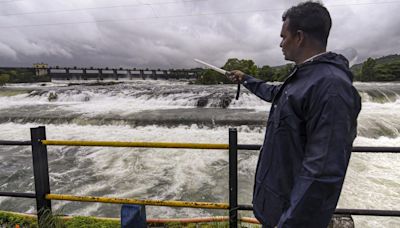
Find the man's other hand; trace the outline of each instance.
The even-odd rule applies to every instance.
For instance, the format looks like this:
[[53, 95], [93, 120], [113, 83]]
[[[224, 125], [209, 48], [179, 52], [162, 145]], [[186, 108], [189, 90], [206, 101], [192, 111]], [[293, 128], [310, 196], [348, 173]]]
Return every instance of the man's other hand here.
[[242, 82], [242, 81], [244, 77], [245, 73], [241, 72], [243, 71], [237, 70], [233, 70], [229, 72], [228, 77], [230, 80], [236, 83], [238, 82]]

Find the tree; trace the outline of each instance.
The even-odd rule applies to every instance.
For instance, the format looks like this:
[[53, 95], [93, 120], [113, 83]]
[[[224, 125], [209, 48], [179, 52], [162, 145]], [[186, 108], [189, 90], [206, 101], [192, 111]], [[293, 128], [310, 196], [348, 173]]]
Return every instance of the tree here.
[[271, 81], [275, 73], [275, 70], [271, 67], [267, 65], [263, 66], [262, 68], [258, 69], [258, 76], [257, 74], [258, 78], [259, 78], [266, 81]]
[[[258, 68], [254, 63], [252, 60], [240, 60], [236, 58], [230, 58], [232, 59], [228, 59], [228, 60], [222, 68], [228, 71], [235, 70], [240, 70], [245, 73], [248, 74], [253, 75], [257, 75], [258, 69]], [[212, 70], [208, 70], [204, 71], [196, 82], [196, 83], [201, 84], [216, 84], [220, 83], [227, 84], [233, 84], [233, 82], [231, 81], [225, 76], [219, 73]]]
[[206, 84], [206, 85], [222, 83], [229, 83], [229, 80], [223, 75], [213, 70], [209, 69], [208, 69], [204, 71], [203, 72], [200, 76], [196, 82], [196, 83], [201, 84]]
[[354, 76], [354, 80], [357, 81], [361, 81], [361, 76], [362, 78], [361, 72], [361, 68], [356, 68], [358, 69], [352, 69], [352, 72]]
[[375, 65], [376, 67], [376, 62], [374, 59], [370, 58], [368, 58], [367, 61], [364, 62], [361, 69], [361, 81], [371, 81], [374, 79], [376, 72]]
[[392, 63], [381, 64], [377, 64], [375, 67], [375, 75], [374, 80], [377, 81], [390, 81], [399, 80], [400, 78], [400, 62], [390, 62]]
[[1, 86], [8, 82], [10, 78], [11, 77], [7, 74], [0, 74], [0, 86]]
[[233, 70], [239, 70], [247, 74], [253, 75], [257, 75], [258, 69], [254, 62], [251, 60], [240, 60], [236, 58], [230, 58], [232, 59], [228, 59], [223, 68], [226, 70], [230, 71]]
[[293, 68], [293, 64], [287, 64], [283, 66], [281, 66], [275, 70], [275, 73], [272, 78], [273, 81], [284, 81], [289, 75]]

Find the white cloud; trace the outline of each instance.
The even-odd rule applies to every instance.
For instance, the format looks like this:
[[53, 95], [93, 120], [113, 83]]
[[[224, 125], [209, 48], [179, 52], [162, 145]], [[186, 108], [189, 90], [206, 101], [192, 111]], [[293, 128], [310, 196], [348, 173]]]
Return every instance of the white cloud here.
[[[290, 0], [283, 1], [261, 0], [209, 0], [187, 1], [173, 0], [142, 1], [116, 0], [111, 2], [104, 0], [87, 0], [83, 1], [73, 0], [38, 0], [32, 1], [22, 0], [0, 5], [0, 15], [21, 14], [10, 16], [0, 16], [0, 60], [3, 66], [29, 66], [35, 62], [46, 62], [51, 65], [70, 66], [121, 66], [167, 68], [197, 67], [192, 58], [201, 58], [217, 65], [223, 65], [227, 59], [234, 57], [252, 59], [259, 65], [276, 65], [285, 63], [279, 45], [280, 40], [281, 16], [285, 9], [300, 1]], [[400, 53], [400, 29], [398, 25], [400, 4], [369, 0], [351, 1], [341, 1], [325, 0], [325, 4], [330, 11], [333, 21], [333, 25], [328, 48], [335, 50], [342, 50], [351, 55], [356, 53], [355, 61], [361, 61], [370, 56], [375, 57], [389, 54]], [[27, 12], [43, 12], [35, 14]]]

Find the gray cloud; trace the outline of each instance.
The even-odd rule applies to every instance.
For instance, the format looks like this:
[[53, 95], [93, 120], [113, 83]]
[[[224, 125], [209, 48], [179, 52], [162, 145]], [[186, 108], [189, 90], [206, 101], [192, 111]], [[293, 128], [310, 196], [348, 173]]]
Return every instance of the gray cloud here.
[[[233, 57], [249, 59], [253, 59], [258, 66], [285, 64], [279, 45], [280, 40], [281, 16], [285, 9], [300, 1], [244, 0], [233, 0], [229, 1], [215, 0], [182, 1], [176, 0], [140, 1], [117, 0], [112, 2], [101, 0], [92, 1], [66, 0], [22, 0], [0, 4], [0, 15], [9, 15], [0, 17], [0, 66], [28, 66], [36, 62], [45, 62], [51, 65], [70, 66], [108, 66], [174, 68], [197, 67], [192, 58], [198, 58], [206, 60], [217, 65], [223, 65], [226, 60]], [[400, 3], [367, 0], [361, 1], [331, 1], [323, 1], [331, 13], [333, 24], [328, 49], [340, 52], [355, 62], [360, 62], [371, 56], [377, 57], [389, 54], [400, 53], [400, 27], [398, 27]]]

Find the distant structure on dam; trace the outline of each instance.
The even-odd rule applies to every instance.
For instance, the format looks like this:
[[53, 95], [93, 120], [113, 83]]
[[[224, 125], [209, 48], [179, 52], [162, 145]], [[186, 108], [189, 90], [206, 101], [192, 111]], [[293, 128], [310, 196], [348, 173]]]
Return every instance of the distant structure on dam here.
[[[112, 79], [116, 80], [121, 79], [154, 79], [152, 80], [162, 79], [166, 80], [171, 79], [197, 79], [200, 75], [200, 73], [204, 70], [200, 68], [192, 69], [156, 69], [122, 68], [111, 68], [107, 67], [103, 68], [85, 67], [60, 67], [58, 66], [52, 67], [44, 63], [40, 63], [36, 64], [33, 64], [33, 68], [17, 68], [13, 67], [12, 69], [19, 69], [30, 70], [35, 73], [36, 76], [49, 76], [53, 80], [90, 80], [97, 79], [95, 80]], [[2, 69], [8, 69], [3, 67], [2, 67]]]

